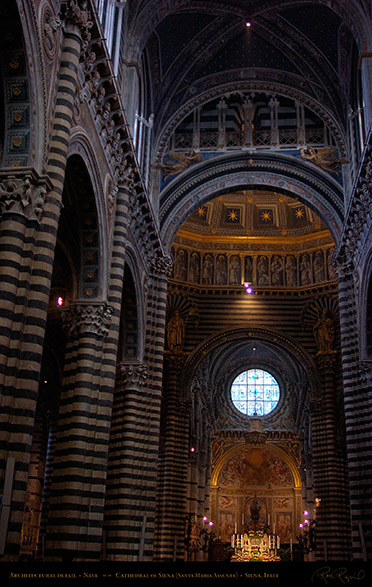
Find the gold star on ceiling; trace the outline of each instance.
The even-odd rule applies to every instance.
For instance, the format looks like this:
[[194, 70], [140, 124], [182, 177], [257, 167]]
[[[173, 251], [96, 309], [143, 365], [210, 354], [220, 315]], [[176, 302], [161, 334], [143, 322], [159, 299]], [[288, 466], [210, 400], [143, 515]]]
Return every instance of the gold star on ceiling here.
[[304, 210], [300, 208], [296, 210], [295, 215], [297, 219], [301, 219], [304, 218]]
[[232, 221], [234, 221], [238, 220], [238, 214], [236, 210], [230, 210], [229, 215], [229, 219]]
[[197, 212], [198, 216], [202, 217], [205, 216], [206, 212], [205, 208], [203, 207], [199, 207], [197, 210]]
[[271, 212], [269, 211], [264, 211], [263, 213], [262, 211], [261, 217], [263, 221], [267, 221], [266, 222], [271, 220]]

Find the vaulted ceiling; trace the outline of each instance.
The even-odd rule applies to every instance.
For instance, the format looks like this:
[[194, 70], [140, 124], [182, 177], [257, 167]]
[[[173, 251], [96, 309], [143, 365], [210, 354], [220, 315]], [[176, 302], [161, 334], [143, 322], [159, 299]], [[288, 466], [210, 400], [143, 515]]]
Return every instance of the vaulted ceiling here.
[[[131, 2], [128, 26], [129, 36], [137, 41], [132, 45], [133, 53], [144, 55], [148, 77], [148, 114], [154, 113], [155, 133], [165, 124], [168, 118], [192, 96], [196, 97], [208, 88], [246, 80], [274, 82], [302, 93], [321, 103], [341, 126], [346, 124], [347, 108], [351, 100], [350, 70], [353, 60], [357, 60], [357, 53], [369, 44], [371, 32], [365, 29], [364, 10], [368, 10], [368, 2], [326, 1], [254, 0], [250, 2], [242, 0], [224, 1], [220, 0], [186, 1], [149, 1]], [[248, 20], [252, 26], [245, 26]]]

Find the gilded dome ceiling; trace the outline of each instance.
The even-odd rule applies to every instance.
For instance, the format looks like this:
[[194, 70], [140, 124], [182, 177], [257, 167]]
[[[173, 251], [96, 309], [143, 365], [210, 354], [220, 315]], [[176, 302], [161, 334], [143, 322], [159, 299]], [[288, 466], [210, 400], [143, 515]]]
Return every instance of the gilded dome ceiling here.
[[254, 248], [264, 246], [266, 250], [268, 246], [286, 248], [286, 243], [291, 244], [291, 248], [297, 244], [300, 248], [332, 243], [332, 238], [323, 221], [308, 207], [299, 201], [280, 193], [260, 190], [245, 190], [220, 196], [198, 207], [188, 218], [177, 235], [176, 242], [188, 243], [186, 241], [197, 243], [203, 248], [215, 247], [219, 242], [221, 247], [234, 248], [239, 248], [239, 244], [246, 246], [250, 243]]

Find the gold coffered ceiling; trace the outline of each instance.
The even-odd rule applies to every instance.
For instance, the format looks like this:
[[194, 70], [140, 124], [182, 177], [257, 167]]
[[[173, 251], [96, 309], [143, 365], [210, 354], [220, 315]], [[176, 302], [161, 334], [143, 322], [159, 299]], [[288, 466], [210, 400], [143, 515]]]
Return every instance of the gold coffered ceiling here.
[[260, 243], [271, 244], [274, 248], [288, 244], [299, 244], [300, 248], [316, 246], [332, 243], [332, 238], [326, 226], [312, 210], [299, 201], [282, 194], [274, 192], [253, 190], [245, 190], [221, 196], [196, 208], [183, 225], [176, 238], [176, 242], [181, 243], [189, 242], [199, 243], [202, 248], [211, 245], [229, 243], [229, 249], [234, 243], [238, 246], [250, 242], [256, 246]]

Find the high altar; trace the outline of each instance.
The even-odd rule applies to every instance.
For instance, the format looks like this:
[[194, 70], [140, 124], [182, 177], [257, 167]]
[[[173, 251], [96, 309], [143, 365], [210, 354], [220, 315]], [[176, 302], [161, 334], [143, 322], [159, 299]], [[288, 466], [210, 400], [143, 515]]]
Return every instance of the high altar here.
[[277, 554], [280, 547], [280, 537], [273, 532], [270, 532], [269, 526], [261, 526], [258, 524], [260, 508], [256, 496], [251, 506], [251, 517], [252, 523], [247, 531], [242, 534], [233, 534], [231, 538], [231, 545], [234, 551], [230, 561], [234, 562], [265, 561], [280, 561], [280, 556]]
[[280, 547], [280, 540], [278, 535], [268, 533], [263, 530], [251, 530], [243, 534], [233, 534], [231, 540], [231, 545], [234, 551], [230, 561], [234, 562], [265, 561], [280, 561], [280, 556], [277, 554]]

